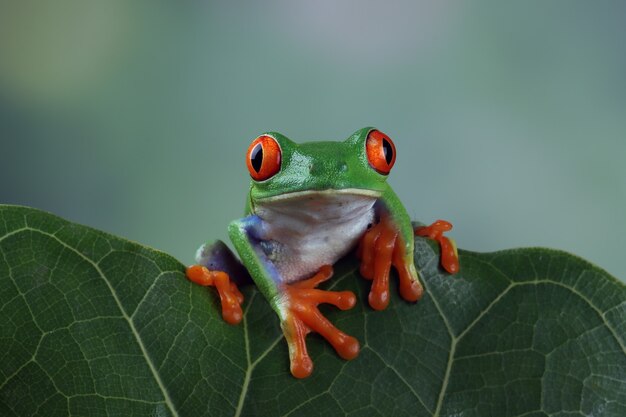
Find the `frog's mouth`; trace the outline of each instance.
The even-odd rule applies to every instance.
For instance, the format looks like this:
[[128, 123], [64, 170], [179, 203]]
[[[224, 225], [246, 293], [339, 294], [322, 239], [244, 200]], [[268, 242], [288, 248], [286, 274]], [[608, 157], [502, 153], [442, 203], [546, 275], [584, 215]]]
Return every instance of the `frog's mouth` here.
[[342, 197], [355, 197], [357, 198], [362, 197], [367, 200], [380, 198], [382, 192], [373, 190], [353, 188], [347, 188], [345, 189], [337, 189], [311, 190], [291, 192], [269, 197], [259, 198], [257, 201], [261, 203], [274, 203], [283, 201], [310, 200], [315, 200], [319, 199], [324, 200], [331, 199], [338, 196], [341, 200]]
[[327, 189], [325, 190], [311, 190], [294, 192], [257, 200], [254, 206], [255, 213], [265, 220], [272, 219], [272, 217], [277, 216], [276, 222], [287, 223], [293, 223], [293, 228], [302, 229], [311, 225], [324, 224], [331, 227], [333, 223], [348, 223], [360, 221], [371, 215], [372, 209], [375, 203], [381, 195], [381, 192], [363, 189]]

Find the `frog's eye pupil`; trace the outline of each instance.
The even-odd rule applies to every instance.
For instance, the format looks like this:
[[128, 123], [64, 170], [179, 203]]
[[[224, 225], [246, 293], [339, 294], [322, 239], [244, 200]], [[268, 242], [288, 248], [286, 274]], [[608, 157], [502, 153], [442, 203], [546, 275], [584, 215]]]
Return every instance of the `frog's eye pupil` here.
[[382, 143], [385, 159], [388, 165], [392, 163], [393, 157], [393, 148], [390, 142], [385, 138], [384, 137]]
[[371, 167], [380, 174], [384, 175], [388, 175], [395, 162], [396, 155], [395, 146], [390, 138], [383, 133], [377, 130], [373, 130], [369, 132], [366, 141], [366, 152], [368, 161]]
[[262, 166], [263, 156], [263, 148], [262, 146], [259, 142], [252, 150], [250, 156], [250, 158], [252, 166], [257, 173], [260, 172]]
[[250, 174], [253, 180], [258, 181], [263, 181], [270, 178], [280, 171], [282, 154], [281, 149], [276, 139], [268, 135], [261, 135], [253, 141], [248, 150], [246, 157], [246, 163]]

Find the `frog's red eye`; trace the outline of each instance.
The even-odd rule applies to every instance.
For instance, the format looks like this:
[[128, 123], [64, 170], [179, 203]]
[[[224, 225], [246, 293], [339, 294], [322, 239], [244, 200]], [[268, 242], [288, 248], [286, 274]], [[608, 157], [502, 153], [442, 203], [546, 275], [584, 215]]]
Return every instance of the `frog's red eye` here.
[[275, 139], [269, 136], [262, 135], [252, 142], [247, 152], [246, 161], [248, 169], [252, 178], [257, 181], [262, 181], [270, 178], [280, 171], [281, 163], [281, 150], [279, 145]]
[[379, 173], [384, 175], [388, 175], [395, 162], [396, 156], [395, 146], [390, 138], [385, 134], [377, 130], [372, 130], [368, 135], [366, 143], [366, 148], [368, 160], [371, 166]]

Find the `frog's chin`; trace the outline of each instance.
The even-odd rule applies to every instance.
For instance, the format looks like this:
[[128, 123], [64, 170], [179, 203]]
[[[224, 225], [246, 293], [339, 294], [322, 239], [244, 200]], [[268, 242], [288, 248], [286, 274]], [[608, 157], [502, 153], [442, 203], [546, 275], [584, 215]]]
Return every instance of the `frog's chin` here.
[[383, 192], [374, 190], [354, 188], [344, 188], [342, 189], [307, 190], [284, 193], [274, 196], [259, 198], [256, 200], [260, 203], [273, 203], [283, 201], [289, 201], [321, 198], [323, 199], [334, 196], [338, 197], [343, 196], [363, 197], [367, 199], [379, 199]]

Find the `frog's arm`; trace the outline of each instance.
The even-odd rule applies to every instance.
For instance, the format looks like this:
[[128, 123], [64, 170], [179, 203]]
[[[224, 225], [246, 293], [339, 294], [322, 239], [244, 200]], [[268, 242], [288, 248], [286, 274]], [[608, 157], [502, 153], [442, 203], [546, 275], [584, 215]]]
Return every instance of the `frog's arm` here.
[[367, 231], [361, 239], [358, 254], [361, 259], [360, 273], [367, 279], [373, 280], [372, 286], [369, 297], [370, 306], [377, 310], [385, 309], [389, 302], [389, 267], [394, 266], [398, 273], [400, 281], [400, 293], [403, 298], [409, 301], [417, 301], [421, 296], [423, 289], [419, 281], [419, 277], [414, 265], [414, 234], [430, 237], [438, 241], [441, 246], [441, 264], [449, 273], [455, 273], [459, 270], [455, 243], [443, 235], [444, 231], [450, 230], [451, 226], [448, 222], [439, 220], [430, 226], [414, 230], [408, 214], [396, 194], [389, 186], [383, 193], [377, 206], [377, 212], [379, 219], [379, 223]]
[[441, 265], [449, 274], [456, 274], [459, 270], [459, 265], [457, 249], [454, 240], [443, 235], [443, 233], [452, 230], [452, 224], [444, 220], [438, 220], [429, 226], [421, 226], [414, 229], [409, 216], [404, 207], [397, 196], [390, 187], [384, 193], [382, 197], [382, 202], [383, 210], [387, 211], [398, 228], [400, 235], [405, 243], [405, 253], [407, 262], [410, 258], [412, 265], [413, 263], [414, 242], [413, 235], [425, 237], [438, 241], [441, 251]]
[[367, 279], [373, 280], [371, 290], [368, 298], [370, 306], [378, 311], [386, 308], [389, 302], [389, 274], [392, 264], [398, 272], [400, 283], [400, 293], [403, 298], [410, 301], [417, 301], [421, 296], [423, 291], [413, 260], [413, 252], [414, 246], [413, 231], [409, 216], [397, 196], [390, 187], [386, 187], [376, 207], [379, 223], [367, 231], [361, 239], [358, 254], [361, 259], [360, 273]]
[[265, 253], [264, 248], [271, 248], [272, 242], [265, 240], [264, 223], [262, 219], [253, 214], [229, 224], [229, 235], [243, 263], [257, 286], [280, 318], [282, 327], [289, 349], [292, 375], [301, 378], [311, 375], [313, 364], [307, 352], [305, 338], [310, 331], [317, 332], [330, 342], [341, 357], [351, 359], [357, 356], [359, 349], [359, 341], [337, 329], [321, 314], [317, 307], [319, 303], [330, 303], [344, 310], [354, 307], [356, 300], [354, 294], [346, 291], [342, 292], [324, 291], [315, 287], [332, 276], [332, 267], [328, 265], [322, 266], [319, 272], [309, 279], [291, 284], [283, 283], [281, 276], [272, 261]]
[[279, 289], [280, 279], [278, 272], [273, 264], [262, 250], [260, 244], [263, 239], [264, 232], [262, 219], [255, 215], [248, 216], [231, 222], [228, 228], [229, 236], [239, 255], [242, 262], [258, 288], [269, 302], [278, 315], [282, 318], [283, 312], [279, 305], [280, 299], [280, 293]]
[[391, 187], [387, 187], [381, 198], [380, 214], [384, 214], [386, 212], [389, 216], [391, 221], [396, 227], [400, 236], [404, 242], [404, 257], [410, 257], [411, 262], [413, 259], [414, 241], [413, 237], [414, 233], [410, 218], [410, 217], [396, 193], [395, 193]]

